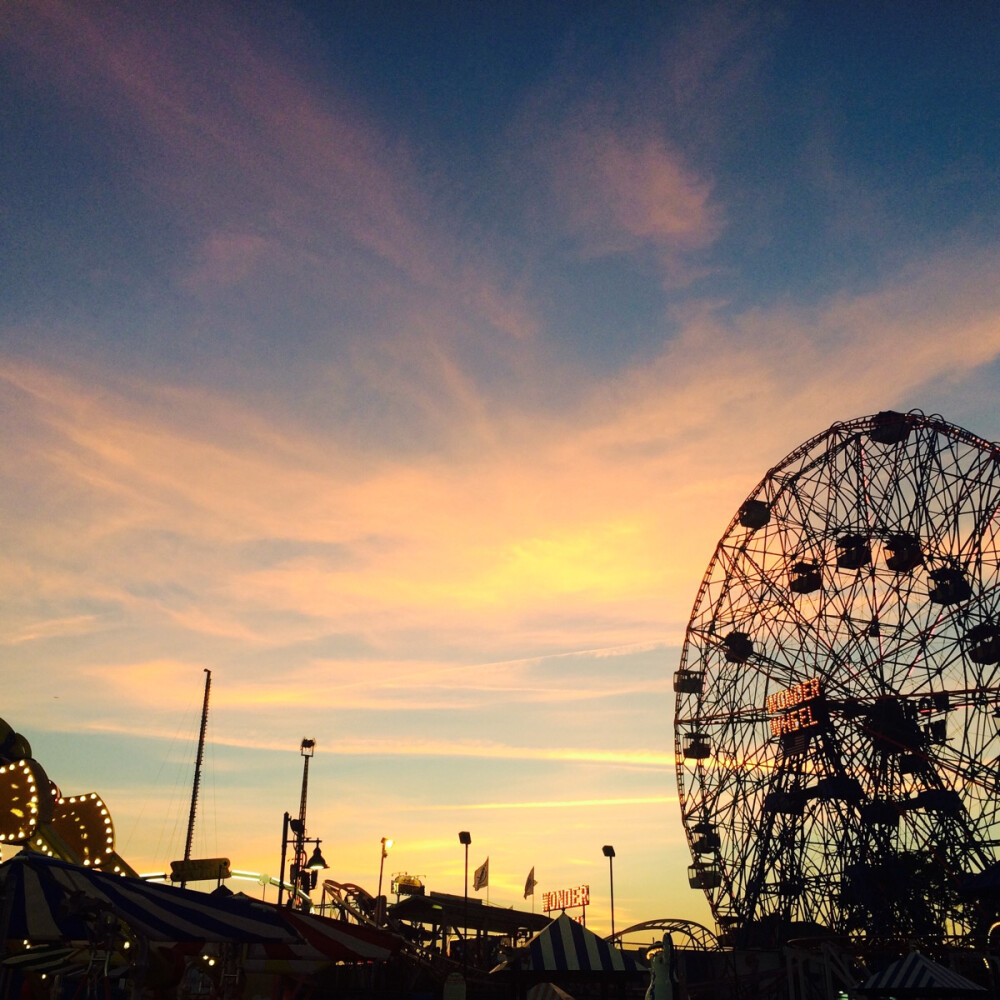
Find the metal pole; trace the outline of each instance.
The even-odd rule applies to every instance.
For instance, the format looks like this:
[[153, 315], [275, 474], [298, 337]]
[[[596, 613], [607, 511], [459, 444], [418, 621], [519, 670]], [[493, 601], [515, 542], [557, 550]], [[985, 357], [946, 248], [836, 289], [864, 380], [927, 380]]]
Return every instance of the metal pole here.
[[376, 901], [377, 913], [377, 923], [380, 927], [383, 923], [384, 911], [384, 906], [382, 902], [382, 892], [384, 861], [387, 855], [386, 840], [384, 836], [381, 841], [381, 850], [377, 897]]
[[[211, 679], [211, 671], [206, 668], [204, 672], [206, 676], [199, 739], [196, 758], [184, 856], [184, 861], [190, 861], [191, 854], [202, 763], [207, 725]], [[181, 888], [186, 887], [186, 881], [181, 881]]]
[[459, 842], [464, 845], [465, 851], [464, 876], [464, 910], [463, 920], [464, 924], [463, 933], [463, 977], [467, 978], [469, 939], [468, 880], [468, 852], [471, 841], [471, 834], [467, 831], [459, 831]]
[[287, 836], [290, 817], [288, 813], [284, 812], [283, 825], [280, 872], [277, 904], [280, 908], [283, 899], [285, 879], [285, 867], [288, 837]]
[[614, 893], [613, 868], [613, 864], [614, 856], [612, 853], [609, 857], [610, 891], [611, 903], [611, 934], [613, 939], [615, 933]]
[[463, 930], [463, 977], [467, 979], [468, 953], [469, 941], [468, 924], [469, 920], [468, 915], [468, 862], [469, 842], [465, 843], [464, 906], [464, 920], [465, 926]]
[[[292, 828], [295, 835], [295, 858], [292, 870], [292, 881], [298, 886], [306, 868], [307, 860], [305, 856], [306, 816], [308, 785], [309, 760], [314, 755], [315, 740], [309, 739], [303, 739], [301, 743], [300, 752], [303, 759], [303, 770], [298, 823], [298, 829]], [[290, 904], [294, 906], [299, 904], [297, 894], [293, 892]]]
[[610, 887], [611, 907], [611, 936], [614, 937], [615, 931], [614, 904], [613, 860], [615, 856], [615, 850], [613, 845], [605, 845], [601, 848], [603, 853], [609, 860]]

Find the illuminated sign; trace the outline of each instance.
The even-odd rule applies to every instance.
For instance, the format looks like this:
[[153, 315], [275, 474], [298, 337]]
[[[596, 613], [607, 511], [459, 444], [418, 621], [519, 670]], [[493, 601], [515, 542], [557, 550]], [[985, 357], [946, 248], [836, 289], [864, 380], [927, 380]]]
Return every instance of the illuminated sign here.
[[542, 908], [543, 912], [580, 907], [585, 907], [590, 903], [589, 892], [589, 885], [582, 885], [572, 888], [542, 893]]
[[766, 700], [766, 709], [771, 716], [770, 725], [772, 736], [779, 737], [785, 734], [819, 725], [819, 720], [814, 713], [812, 703], [821, 695], [820, 678], [811, 678], [768, 696]]

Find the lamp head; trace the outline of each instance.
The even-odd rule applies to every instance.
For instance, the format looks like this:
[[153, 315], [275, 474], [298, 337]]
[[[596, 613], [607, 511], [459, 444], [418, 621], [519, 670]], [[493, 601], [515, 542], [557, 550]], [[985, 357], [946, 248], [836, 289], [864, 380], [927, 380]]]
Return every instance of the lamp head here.
[[602, 851], [605, 857], [612, 858], [616, 857], [614, 847], [611, 845], [605, 845], [602, 847]]
[[470, 832], [466, 831], [462, 831], [458, 834], [460, 843], [467, 846], [471, 844], [471, 836]]
[[381, 839], [382, 849], [382, 857], [384, 858], [388, 856], [388, 850], [394, 846], [394, 839], [382, 837]]
[[311, 870], [320, 870], [328, 868], [328, 866], [320, 851], [319, 842], [317, 840], [315, 848], [306, 867]]

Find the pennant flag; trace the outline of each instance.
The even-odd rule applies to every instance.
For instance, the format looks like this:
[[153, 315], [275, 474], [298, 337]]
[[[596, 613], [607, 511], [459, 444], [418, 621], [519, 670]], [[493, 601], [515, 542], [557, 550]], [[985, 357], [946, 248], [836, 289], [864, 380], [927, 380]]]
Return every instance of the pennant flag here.
[[528, 875], [525, 883], [524, 892], [524, 897], [526, 900], [528, 896], [534, 894], [534, 888], [537, 884], [535, 877], [535, 870], [533, 866]]
[[489, 856], [486, 860], [479, 868], [475, 869], [473, 884], [474, 891], [477, 891], [488, 886], [489, 872]]

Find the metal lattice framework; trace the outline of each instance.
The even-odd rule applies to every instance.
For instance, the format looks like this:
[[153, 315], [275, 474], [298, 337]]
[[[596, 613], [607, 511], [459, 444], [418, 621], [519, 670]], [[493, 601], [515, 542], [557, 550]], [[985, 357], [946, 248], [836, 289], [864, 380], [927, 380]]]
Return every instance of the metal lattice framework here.
[[716, 934], [699, 923], [684, 919], [661, 918], [637, 923], [604, 939], [620, 947], [625, 943], [626, 939], [653, 934], [654, 938], [653, 945], [666, 933], [670, 934], [675, 947], [684, 949], [702, 951], [717, 951], [721, 949], [721, 945]]
[[705, 892], [719, 925], [745, 929], [769, 921], [818, 923], [838, 933], [943, 935], [971, 931], [980, 919], [957, 891], [962, 878], [994, 863], [1000, 827], [997, 763], [1000, 744], [1000, 448], [940, 419], [914, 412], [886, 412], [837, 424], [806, 442], [768, 472], [739, 509], [716, 548], [696, 597], [675, 682], [677, 778], [683, 819], [693, 860], [688, 881]]

